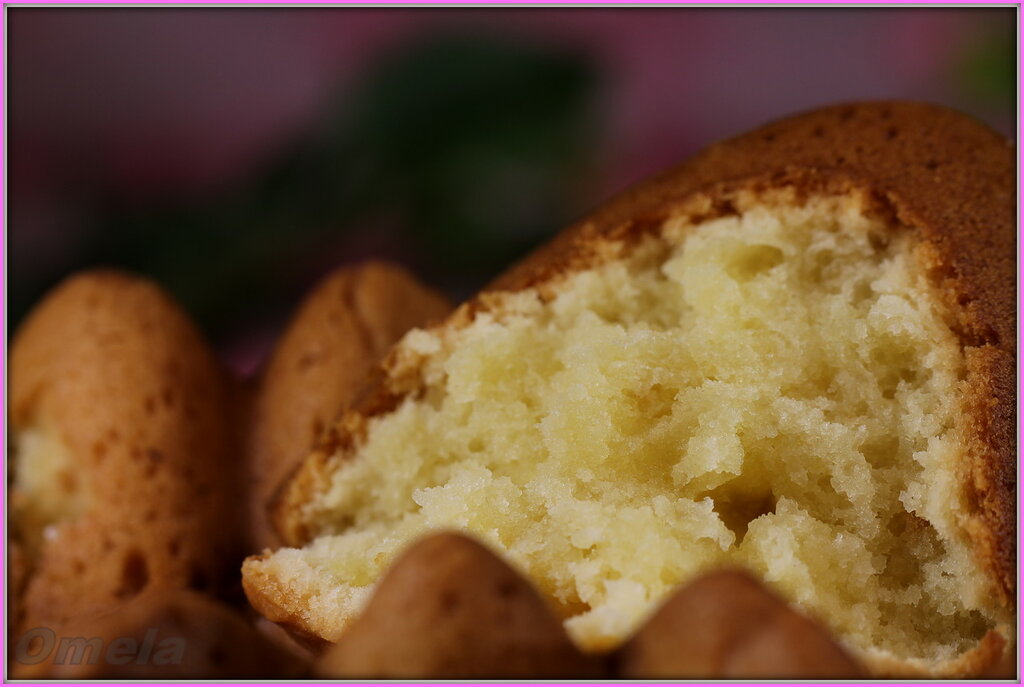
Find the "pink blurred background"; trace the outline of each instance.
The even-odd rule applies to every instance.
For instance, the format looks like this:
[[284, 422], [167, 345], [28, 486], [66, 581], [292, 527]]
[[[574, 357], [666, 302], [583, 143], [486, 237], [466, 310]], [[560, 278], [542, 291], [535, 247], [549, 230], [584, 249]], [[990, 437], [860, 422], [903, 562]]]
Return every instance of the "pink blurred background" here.
[[[571, 54], [596, 76], [584, 97], [593, 129], [578, 176], [544, 233], [621, 189], [682, 159], [706, 144], [792, 112], [839, 101], [888, 98], [925, 100], [949, 105], [975, 115], [1010, 137], [1016, 133], [1016, 9], [1008, 8], [954, 9], [482, 9], [15, 9], [8, 9], [8, 93], [10, 285], [16, 314], [77, 263], [103, 230], [112, 204], [140, 208], [197, 203], [244, 186], [255, 171], [268, 167], [331, 107], [344, 113], [346, 92], [382, 59], [421, 37], [439, 33], [491, 34], [528, 49]], [[347, 238], [299, 258], [298, 267], [280, 272], [281, 300], [227, 323], [212, 310], [204, 314], [200, 287], [182, 296], [224, 350], [251, 368], [300, 292], [332, 265], [378, 253], [401, 260], [402, 250], [359, 238], [359, 226], [378, 227], [364, 217], [345, 229]], [[485, 275], [467, 273], [441, 284], [459, 296], [478, 286]], [[448, 272], [425, 263], [412, 265], [429, 279]]]

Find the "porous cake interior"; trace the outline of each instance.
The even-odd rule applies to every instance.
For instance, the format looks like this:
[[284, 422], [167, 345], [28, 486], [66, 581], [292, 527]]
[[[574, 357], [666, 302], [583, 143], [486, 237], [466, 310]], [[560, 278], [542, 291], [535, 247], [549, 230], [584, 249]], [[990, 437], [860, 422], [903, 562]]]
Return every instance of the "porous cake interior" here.
[[11, 508], [15, 523], [15, 535], [28, 549], [32, 557], [38, 553], [50, 528], [80, 515], [84, 510], [86, 495], [79, 480], [71, 454], [57, 432], [44, 423], [30, 426], [13, 433], [11, 457], [12, 470], [11, 491]]
[[437, 528], [457, 528], [474, 534], [504, 555], [536, 584], [559, 610], [572, 637], [585, 649], [608, 649], [626, 638], [676, 585], [713, 566], [744, 565], [832, 629], [857, 653], [936, 661], [969, 649], [993, 624], [981, 598], [982, 585], [955, 519], [962, 502], [953, 476], [961, 433], [957, 389], [963, 373], [958, 344], [942, 318], [906, 233], [866, 216], [857, 196], [793, 200], [750, 199], [737, 214], [693, 224], [677, 218], [597, 267], [565, 277], [549, 299], [532, 290], [498, 296], [465, 327], [412, 332], [400, 343], [405, 354], [421, 358], [424, 392], [371, 423], [357, 454], [332, 475], [331, 488], [306, 506], [322, 533], [304, 549], [285, 549], [255, 564], [303, 599], [309, 626], [332, 639], [362, 605], [383, 568], [410, 540]]

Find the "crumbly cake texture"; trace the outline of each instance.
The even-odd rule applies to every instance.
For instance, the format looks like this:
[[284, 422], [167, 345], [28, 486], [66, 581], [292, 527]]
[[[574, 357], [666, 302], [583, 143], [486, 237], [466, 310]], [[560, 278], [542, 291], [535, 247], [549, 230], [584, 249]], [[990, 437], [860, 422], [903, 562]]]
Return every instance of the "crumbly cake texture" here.
[[190, 588], [224, 590], [231, 567], [242, 556], [238, 544], [238, 448], [234, 442], [229, 380], [193, 324], [162, 290], [147, 280], [112, 271], [94, 271], [72, 277], [57, 287], [34, 311], [13, 340], [10, 362], [10, 415], [12, 438], [10, 497], [11, 535], [18, 544], [24, 569], [17, 627], [57, 626], [74, 617], [113, 608], [150, 589]]
[[358, 266], [341, 268], [326, 276], [307, 296], [286, 329], [259, 379], [247, 440], [247, 466], [249, 482], [249, 551], [282, 546], [268, 518], [268, 506], [278, 486], [293, 472], [323, 430], [363, 391], [373, 369], [397, 340], [410, 329], [442, 318], [452, 309], [446, 298], [423, 285], [402, 267], [382, 262], [369, 262]]
[[708, 149], [680, 167], [622, 195], [500, 279], [438, 327], [409, 334], [385, 361], [376, 390], [337, 423], [288, 486], [276, 511], [281, 532], [292, 548], [248, 560], [242, 571], [249, 598], [266, 616], [331, 641], [359, 611], [384, 567], [408, 539], [436, 527], [463, 527], [499, 549], [558, 605], [572, 636], [588, 650], [604, 650], [624, 640], [673, 586], [716, 564], [735, 563], [751, 568], [788, 599], [820, 619], [877, 673], [975, 674], [1009, 650], [1014, 609], [1014, 176], [1011, 148], [992, 131], [953, 111], [918, 104], [878, 103], [832, 108], [786, 120]]

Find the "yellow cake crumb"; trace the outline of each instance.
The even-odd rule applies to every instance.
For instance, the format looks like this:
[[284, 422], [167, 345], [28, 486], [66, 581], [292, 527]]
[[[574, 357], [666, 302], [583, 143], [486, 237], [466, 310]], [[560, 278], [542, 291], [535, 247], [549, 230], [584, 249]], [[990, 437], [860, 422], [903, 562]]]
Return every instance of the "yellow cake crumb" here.
[[307, 507], [324, 515], [321, 534], [303, 550], [287, 549], [255, 564], [318, 602], [312, 617], [348, 618], [356, 613], [386, 565], [411, 539], [441, 527], [468, 531], [501, 552], [533, 581], [560, 612], [573, 639], [589, 651], [611, 648], [627, 638], [671, 591], [708, 567], [742, 564], [827, 625], [857, 652], [931, 661], [955, 657], [995, 625], [972, 590], [983, 588], [955, 519], [961, 497], [953, 481], [960, 427], [957, 389], [964, 371], [956, 340], [943, 320], [906, 234], [865, 215], [856, 196], [815, 198], [802, 204], [753, 204], [741, 213], [692, 226], [680, 217], [611, 262], [566, 277], [549, 302], [532, 290], [500, 295], [465, 327], [412, 332], [402, 345], [423, 359], [425, 394], [372, 421], [357, 455], [333, 475], [330, 489]]

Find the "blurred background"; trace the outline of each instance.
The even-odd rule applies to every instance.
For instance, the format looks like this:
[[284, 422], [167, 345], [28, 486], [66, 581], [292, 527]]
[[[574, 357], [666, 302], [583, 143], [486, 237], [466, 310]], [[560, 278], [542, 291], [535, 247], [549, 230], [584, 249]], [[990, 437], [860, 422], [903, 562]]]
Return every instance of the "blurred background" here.
[[521, 255], [614, 193], [712, 143], [789, 113], [839, 101], [886, 98], [915, 99], [945, 104], [975, 115], [1010, 138], [1017, 133], [1017, 8], [657, 9], [61, 9], [7, 8], [8, 308], [11, 333], [34, 302], [60, 279], [85, 266], [116, 265], [146, 274], [164, 284], [190, 311], [231, 364], [243, 373], [254, 370], [304, 291], [334, 267], [374, 257], [396, 260], [457, 299], [469, 295]]

